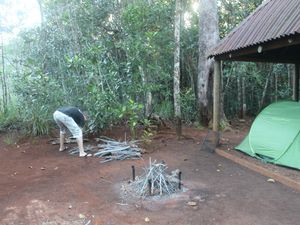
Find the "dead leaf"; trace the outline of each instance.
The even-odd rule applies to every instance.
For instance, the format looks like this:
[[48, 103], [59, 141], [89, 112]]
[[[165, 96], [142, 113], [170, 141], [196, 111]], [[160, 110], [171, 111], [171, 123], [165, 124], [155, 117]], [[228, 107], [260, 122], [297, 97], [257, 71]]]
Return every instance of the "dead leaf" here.
[[197, 202], [193, 201], [189, 201], [187, 204], [190, 206], [197, 206]]
[[78, 215], [80, 219], [84, 219], [85, 217], [85, 215], [81, 214]]

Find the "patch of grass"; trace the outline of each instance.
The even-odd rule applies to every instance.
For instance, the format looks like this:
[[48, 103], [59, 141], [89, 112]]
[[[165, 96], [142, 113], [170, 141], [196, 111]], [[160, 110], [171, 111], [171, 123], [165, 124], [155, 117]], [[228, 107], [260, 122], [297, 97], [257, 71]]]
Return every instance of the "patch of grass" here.
[[198, 121], [194, 122], [195, 129], [196, 128], [200, 130], [202, 130], [207, 129], [199, 122]]
[[17, 143], [19, 139], [18, 140], [18, 136], [14, 133], [9, 133], [5, 134], [5, 135], [3, 139], [4, 144], [9, 145], [13, 145]]
[[0, 131], [5, 131], [5, 132], [9, 130], [15, 130], [20, 129], [21, 125], [21, 121], [19, 117], [19, 115], [17, 111], [14, 107], [10, 107], [6, 112], [0, 112]]
[[162, 101], [160, 104], [154, 105], [154, 112], [163, 118], [172, 118], [173, 116], [173, 106], [171, 102], [167, 101]]
[[151, 130], [144, 130], [141, 137], [142, 142], [147, 145], [151, 144], [152, 140], [152, 138], [155, 134], [155, 132]]

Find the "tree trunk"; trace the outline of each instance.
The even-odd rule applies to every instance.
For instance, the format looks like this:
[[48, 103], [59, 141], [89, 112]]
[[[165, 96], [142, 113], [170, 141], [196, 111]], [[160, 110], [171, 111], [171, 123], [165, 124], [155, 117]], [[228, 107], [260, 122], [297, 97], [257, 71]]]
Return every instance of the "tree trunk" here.
[[239, 75], [237, 77], [237, 92], [238, 102], [237, 102], [238, 104], [237, 109], [238, 113], [238, 117], [241, 118], [242, 118], [242, 96], [241, 79]]
[[242, 77], [242, 118], [244, 119], [246, 115], [246, 86], [245, 77]]
[[199, 38], [198, 42], [199, 46], [199, 59], [198, 66], [197, 89], [197, 94], [199, 110], [200, 121], [202, 125], [207, 126], [212, 118], [212, 97], [208, 96], [212, 94], [212, 88], [209, 83], [210, 77], [213, 73], [213, 59], [208, 59], [207, 57], [209, 52], [217, 43], [219, 39], [218, 19], [218, 15], [217, 0], [199, 0]]
[[298, 102], [299, 100], [299, 69], [300, 71], [299, 67], [300, 68], [299, 64], [295, 64], [295, 71], [293, 79], [293, 100]]
[[148, 82], [149, 84], [147, 73], [146, 75], [142, 66], [139, 66], [139, 70], [141, 75], [142, 80], [144, 89], [145, 91], [145, 113], [146, 117], [149, 117], [152, 111], [152, 94], [150, 90], [148, 88]]
[[181, 124], [181, 115], [180, 94], [180, 31], [181, 11], [181, 1], [183, 0], [176, 0], [175, 23], [175, 28], [174, 32], [175, 40], [174, 63], [174, 109], [175, 113], [176, 129], [176, 134], [179, 139], [182, 133]]
[[41, 18], [41, 24], [43, 27], [44, 23], [44, 15], [43, 11], [42, 0], [37, 0], [39, 6]]
[[275, 72], [274, 76], [274, 80], [275, 92], [274, 97], [276, 103], [278, 100], [278, 76]]
[[5, 113], [7, 110], [7, 101], [8, 97], [7, 88], [7, 80], [5, 70], [4, 52], [4, 50], [3, 37], [1, 34], [1, 50], [2, 72], [2, 87], [3, 103], [3, 112]]
[[288, 75], [288, 81], [289, 79], [288, 86], [290, 91], [290, 95], [293, 96], [293, 79], [295, 75], [295, 65], [293, 64], [289, 64], [287, 65]]
[[269, 81], [273, 72], [273, 66], [271, 66], [270, 71], [267, 78], [266, 79], [265, 85], [264, 88], [261, 99], [259, 103], [259, 113], [263, 107], [266, 94], [268, 86]]

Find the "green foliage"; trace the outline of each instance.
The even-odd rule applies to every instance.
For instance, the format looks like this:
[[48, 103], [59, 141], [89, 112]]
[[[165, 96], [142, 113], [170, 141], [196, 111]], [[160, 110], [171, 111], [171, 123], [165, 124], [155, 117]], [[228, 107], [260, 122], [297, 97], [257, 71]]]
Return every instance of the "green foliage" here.
[[[284, 99], [290, 99], [292, 94], [290, 82], [287, 72], [288, 70], [287, 65], [279, 64], [274, 65], [272, 64], [244, 63], [228, 62], [224, 64], [223, 74], [224, 72], [224, 87], [223, 91], [224, 97], [224, 111], [228, 118], [234, 117], [240, 113], [241, 106], [238, 100], [238, 94], [242, 95], [242, 90], [239, 90], [238, 83], [238, 78], [240, 81], [240, 85], [242, 85], [242, 79], [244, 79], [245, 88], [245, 92], [247, 112], [248, 115], [256, 115], [259, 109], [277, 100]], [[260, 106], [261, 101], [266, 83], [268, 84], [267, 89], [267, 94], [264, 101], [264, 105]], [[277, 93], [276, 90], [275, 76], [277, 76]]]
[[87, 127], [88, 127], [87, 131], [91, 133], [96, 131], [101, 130], [111, 125], [116, 124], [119, 120], [119, 110], [120, 104], [116, 101], [116, 97], [114, 93], [108, 92], [99, 92], [97, 86], [91, 84], [88, 88], [89, 92], [84, 103], [85, 107], [89, 114], [89, 119], [87, 123]]
[[32, 136], [44, 135], [49, 133], [50, 123], [51, 122], [49, 119], [45, 119], [42, 117], [46, 116], [44, 117], [48, 116], [45, 114], [39, 114], [39, 111], [36, 111], [29, 119], [29, 120], [24, 121], [27, 126], [26, 125], [26, 130], [27, 130], [29, 134], [34, 135]]
[[5, 132], [5, 134], [3, 136], [3, 143], [7, 145], [16, 145], [18, 146], [16, 147], [20, 147], [16, 144], [25, 137], [24, 133], [18, 130], [10, 130], [9, 132]]
[[132, 100], [129, 100], [126, 105], [123, 105], [120, 110], [119, 118], [124, 119], [126, 124], [129, 126], [132, 139], [135, 139], [137, 134], [136, 131], [137, 131], [136, 129], [140, 120], [142, 112], [143, 106], [143, 105], [137, 103]]
[[56, 81], [52, 80], [49, 76], [34, 68], [30, 68], [33, 69], [27, 73], [24, 77], [15, 77], [15, 91], [18, 97], [18, 102], [17, 104], [19, 108], [20, 114], [19, 114], [23, 123], [23, 128], [28, 133], [34, 135], [39, 135], [48, 134], [52, 124], [52, 114], [55, 110], [60, 104], [58, 103], [64, 101], [62, 93]]
[[147, 129], [143, 130], [143, 132], [141, 138], [142, 142], [146, 145], [150, 144], [152, 142], [151, 138], [155, 135], [155, 132], [151, 130], [145, 130]]
[[182, 115], [182, 119], [187, 122], [192, 122], [197, 120], [198, 114], [197, 108], [195, 103], [196, 101], [195, 94], [192, 90], [191, 88], [188, 89], [181, 92], [181, 105]]
[[3, 140], [4, 144], [8, 145], [12, 145], [16, 143], [13, 135], [9, 133], [7, 134], [6, 134]]
[[195, 121], [195, 127], [200, 130], [202, 130], [206, 129], [201, 123], [197, 121], [196, 123]]
[[230, 0], [232, 1], [224, 0], [220, 0], [219, 9], [219, 21], [220, 37], [222, 38], [234, 28], [244, 19], [258, 7], [263, 1], [264, 0]]
[[[158, 0], [150, 1], [138, 0], [118, 1], [104, 0], [98, 1], [56, 0], [50, 1], [42, 1], [44, 20], [42, 26], [22, 32], [10, 45], [6, 46], [6, 61], [5, 69], [9, 77], [9, 88], [12, 101], [7, 113], [0, 112], [0, 128], [4, 130], [9, 127], [21, 128], [34, 135], [47, 134], [54, 125], [52, 114], [58, 107], [65, 105], [74, 105], [89, 113], [89, 120], [87, 124], [87, 131], [93, 133], [115, 124], [125, 123], [129, 126], [133, 136], [136, 136], [137, 123], [145, 118], [142, 105], [147, 103], [147, 93], [151, 92], [153, 113], [167, 119], [172, 119], [174, 115], [173, 102], [173, 88], [174, 20], [175, 0]], [[198, 40], [198, 17], [191, 7], [196, 0], [183, 1], [185, 15], [189, 15], [190, 21], [183, 20], [181, 32], [181, 99], [182, 117], [185, 122], [193, 122], [197, 120], [196, 88], [197, 84]], [[223, 80], [224, 111], [227, 117], [238, 115], [241, 107], [237, 99], [238, 93], [237, 78], [245, 79], [246, 102], [248, 114], [253, 115], [257, 113], [269, 72], [270, 67], [255, 63], [241, 63], [225, 62], [223, 68], [224, 73]], [[220, 28], [221, 38], [225, 35], [260, 4], [262, 0], [220, 0], [219, 4]], [[273, 68], [263, 105], [278, 99], [290, 98], [291, 88], [287, 73], [287, 65], [277, 65]], [[144, 133], [146, 139], [152, 134]], [[278, 83], [275, 89], [275, 77]]]
[[21, 123], [17, 109], [12, 105], [11, 104], [7, 111], [3, 112], [0, 112], [0, 131], [4, 131], [19, 130], [21, 127]]
[[[169, 16], [173, 14], [174, 7], [172, 1], [154, 1], [152, 5], [144, 1], [136, 1], [132, 4], [129, 4], [124, 10], [121, 17], [122, 21], [123, 29], [125, 35], [123, 41], [120, 46], [127, 56], [127, 61], [125, 69], [127, 73], [127, 78], [131, 81], [129, 86], [126, 87], [130, 97], [135, 96], [139, 98], [143, 96], [145, 103], [145, 96], [146, 90], [151, 91], [153, 96], [160, 98], [167, 98], [167, 96], [172, 95], [172, 76], [169, 75], [172, 74], [173, 50], [173, 38], [172, 17]], [[134, 84], [142, 84], [143, 85], [136, 85]]]
[[166, 118], [168, 119], [173, 118], [173, 111], [174, 111], [172, 102], [168, 100], [160, 100], [162, 101], [158, 104], [154, 105], [154, 110], [159, 114], [157, 115], [161, 115], [161, 117]]

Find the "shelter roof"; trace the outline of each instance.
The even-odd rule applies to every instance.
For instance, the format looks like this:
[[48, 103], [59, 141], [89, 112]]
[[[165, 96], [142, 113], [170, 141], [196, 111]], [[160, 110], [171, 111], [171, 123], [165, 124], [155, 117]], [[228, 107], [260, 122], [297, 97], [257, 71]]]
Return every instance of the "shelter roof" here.
[[249, 61], [260, 61], [285, 62], [300, 61], [300, 56], [299, 52], [300, 48], [300, 0], [265, 0], [262, 4], [223, 39], [218, 44], [212, 51], [209, 57], [214, 57], [222, 59]]

